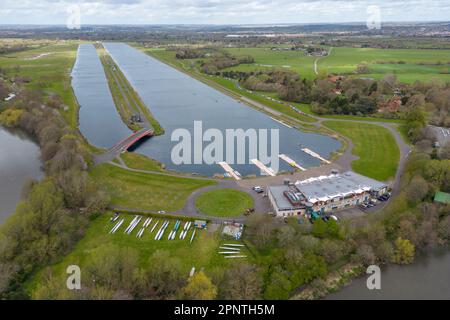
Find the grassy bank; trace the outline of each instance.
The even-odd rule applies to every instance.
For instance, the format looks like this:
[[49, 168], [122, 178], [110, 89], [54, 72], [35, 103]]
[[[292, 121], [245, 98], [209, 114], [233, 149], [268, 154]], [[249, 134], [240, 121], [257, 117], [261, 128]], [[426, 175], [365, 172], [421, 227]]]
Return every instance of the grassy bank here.
[[157, 171], [162, 172], [164, 171], [163, 164], [162, 164], [155, 160], [142, 155], [137, 153], [127, 152], [122, 154], [121, 153], [120, 157], [123, 161], [127, 167], [134, 169], [149, 171]]
[[131, 130], [138, 130], [141, 128], [142, 124], [130, 122], [131, 116], [138, 113], [145, 117], [144, 124], [147, 123], [155, 130], [155, 134], [158, 135], [163, 134], [164, 130], [159, 123], [153, 116], [138, 94], [133, 88], [112, 58], [104, 48], [103, 46], [97, 44], [96, 48], [103, 65], [110, 89], [117, 109], [124, 123], [128, 125]]
[[234, 217], [242, 215], [245, 211], [245, 210], [253, 207], [253, 199], [247, 193], [231, 189], [221, 189], [219, 190], [214, 190], [208, 191], [200, 195], [196, 200], [196, 206], [200, 212], [209, 215], [219, 217]]
[[215, 181], [190, 179], [163, 175], [139, 173], [126, 170], [108, 164], [104, 164], [94, 168], [90, 175], [101, 185], [104, 186], [111, 196], [111, 205], [119, 207], [134, 209], [160, 211], [158, 210], [175, 211], [182, 209], [189, 195], [197, 189], [207, 186], [216, 184]]
[[379, 125], [349, 122], [333, 121], [325, 121], [324, 125], [329, 128], [336, 131], [352, 140], [353, 145], [352, 153], [360, 158], [352, 162], [352, 167], [354, 171], [367, 176], [381, 181], [385, 181], [394, 177], [400, 157], [400, 152], [394, 137], [387, 129]]

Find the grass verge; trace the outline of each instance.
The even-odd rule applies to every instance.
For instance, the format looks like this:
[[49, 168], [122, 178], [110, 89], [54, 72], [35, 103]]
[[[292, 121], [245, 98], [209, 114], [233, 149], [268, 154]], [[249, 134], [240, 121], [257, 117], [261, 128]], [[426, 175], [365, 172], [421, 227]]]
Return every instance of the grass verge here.
[[218, 217], [236, 217], [242, 215], [245, 211], [245, 210], [253, 207], [253, 199], [247, 193], [231, 189], [220, 189], [218, 190], [214, 190], [208, 191], [200, 195], [196, 200], [196, 204], [197, 208], [201, 213]]
[[394, 138], [387, 128], [373, 124], [349, 122], [333, 121], [325, 121], [323, 125], [347, 137], [353, 141], [353, 145], [352, 153], [360, 158], [352, 162], [352, 167], [354, 171], [380, 181], [385, 181], [395, 176], [400, 156], [400, 151]]

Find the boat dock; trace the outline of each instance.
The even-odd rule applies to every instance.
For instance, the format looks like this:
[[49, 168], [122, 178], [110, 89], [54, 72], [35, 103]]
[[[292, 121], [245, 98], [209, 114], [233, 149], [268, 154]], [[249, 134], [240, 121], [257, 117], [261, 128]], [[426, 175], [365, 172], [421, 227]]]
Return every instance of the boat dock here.
[[292, 159], [288, 156], [284, 154], [281, 154], [280, 153], [279, 158], [283, 160], [293, 167], [297, 168], [303, 171], [305, 171], [307, 170], [298, 164]]
[[252, 159], [251, 162], [257, 166], [260, 170], [270, 176], [276, 176], [276, 174], [273, 169], [270, 168], [266, 166], [261, 162], [257, 159]]
[[301, 150], [306, 153], [313, 157], [320, 159], [323, 163], [324, 162], [328, 164], [332, 163], [331, 162], [324, 158], [320, 156], [320, 155], [313, 151], [307, 148], [302, 148]]
[[292, 126], [289, 125], [283, 122], [272, 117], [271, 118], [271, 119], [287, 127], [292, 129]]
[[228, 163], [224, 162], [220, 162], [218, 163], [226, 172], [227, 173], [236, 180], [241, 180], [241, 177], [236, 173]]

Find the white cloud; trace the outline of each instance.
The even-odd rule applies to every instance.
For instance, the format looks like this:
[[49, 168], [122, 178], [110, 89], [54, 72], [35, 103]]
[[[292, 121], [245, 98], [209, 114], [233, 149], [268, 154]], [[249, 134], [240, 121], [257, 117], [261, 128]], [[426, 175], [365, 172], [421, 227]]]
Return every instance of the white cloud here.
[[67, 18], [67, 8], [77, 2], [81, 6], [82, 24], [151, 24], [164, 23], [173, 24], [177, 23], [198, 24], [204, 23], [211, 24], [291, 23], [332, 22], [345, 22], [364, 21], [367, 15], [366, 8], [370, 5], [376, 5], [380, 6], [383, 18], [393, 21], [447, 20], [450, 15], [450, 4], [448, 0], [377, 0], [356, 0], [350, 1], [334, 0], [188, 0], [63, 0], [1, 0], [0, 7], [0, 23], [29, 24], [64, 24]]

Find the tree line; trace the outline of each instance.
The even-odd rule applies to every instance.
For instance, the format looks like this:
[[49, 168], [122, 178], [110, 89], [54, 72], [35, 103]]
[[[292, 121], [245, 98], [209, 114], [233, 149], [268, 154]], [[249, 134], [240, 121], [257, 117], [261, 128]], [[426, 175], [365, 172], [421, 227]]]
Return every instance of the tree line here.
[[6, 124], [20, 128], [35, 138], [41, 149], [41, 159], [46, 175], [42, 181], [30, 181], [24, 188], [22, 199], [18, 205], [16, 211], [0, 228], [0, 299], [28, 298], [22, 284], [40, 267], [53, 263], [69, 252], [82, 236], [91, 218], [104, 210], [109, 203], [109, 198], [90, 177], [87, 171], [92, 160], [89, 152], [82, 141], [78, 132], [68, 126], [58, 110], [61, 106], [54, 102], [62, 99], [54, 97], [46, 102], [40, 92], [23, 90], [0, 116], [1, 121], [4, 113], [12, 113], [16, 116]]

